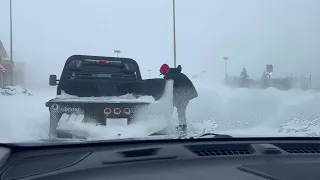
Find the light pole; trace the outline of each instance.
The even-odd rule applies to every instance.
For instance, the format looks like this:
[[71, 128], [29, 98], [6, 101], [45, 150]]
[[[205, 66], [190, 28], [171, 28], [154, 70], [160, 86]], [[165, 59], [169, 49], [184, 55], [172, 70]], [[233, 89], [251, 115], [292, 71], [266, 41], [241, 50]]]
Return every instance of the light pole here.
[[175, 12], [175, 0], [173, 0], [173, 38], [174, 54], [174, 68], [176, 68], [176, 27]]
[[227, 78], [227, 63], [228, 57], [223, 57], [223, 58], [225, 61], [225, 78]]
[[10, 82], [12, 86], [13, 84], [13, 80], [14, 70], [13, 55], [13, 37], [12, 33], [13, 35], [12, 31], [13, 27], [12, 29], [12, 0], [10, 0], [10, 52], [11, 68], [11, 73]]
[[117, 58], [120, 56], [118, 55], [122, 52], [119, 50], [114, 50], [114, 54], [115, 52], [117, 54]]
[[310, 73], [309, 80], [309, 89], [313, 88], [312, 87], [312, 75]]
[[150, 69], [148, 70], [149, 76], [149, 80], [150, 78], [150, 74], [151, 70]]

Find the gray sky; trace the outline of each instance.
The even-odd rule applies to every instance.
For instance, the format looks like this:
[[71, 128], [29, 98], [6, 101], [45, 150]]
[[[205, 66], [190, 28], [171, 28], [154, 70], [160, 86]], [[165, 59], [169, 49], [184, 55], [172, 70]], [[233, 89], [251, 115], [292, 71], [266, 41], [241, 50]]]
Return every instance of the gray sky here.
[[[224, 65], [223, 56], [229, 56], [228, 69], [230, 74], [238, 75], [243, 66], [247, 67], [249, 75], [259, 77], [268, 62], [274, 64], [274, 76], [282, 76], [290, 73], [307, 76], [311, 73], [315, 76], [319, 72], [320, 64], [320, 0], [176, 0], [177, 30], [177, 59], [186, 73], [190, 75], [205, 70], [214, 76], [224, 77]], [[152, 76], [159, 77], [158, 69], [163, 62], [173, 66], [172, 23], [172, 0], [13, 0], [14, 40], [14, 57], [16, 61], [26, 61], [30, 77], [36, 81], [48, 81], [48, 74], [55, 74], [60, 75], [63, 64], [67, 57], [74, 54], [83, 54], [109, 56], [113, 56], [113, 49], [122, 49], [121, 56], [131, 57], [137, 60], [141, 67], [142, 74], [146, 77], [148, 76], [148, 69], [152, 69]], [[9, 0], [0, 0], [0, 37], [9, 53]]]

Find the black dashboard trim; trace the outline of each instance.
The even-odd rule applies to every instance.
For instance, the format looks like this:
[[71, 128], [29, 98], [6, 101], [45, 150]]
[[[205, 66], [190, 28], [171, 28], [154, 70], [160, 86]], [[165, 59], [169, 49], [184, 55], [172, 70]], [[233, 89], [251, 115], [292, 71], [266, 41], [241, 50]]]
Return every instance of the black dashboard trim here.
[[[83, 143], [64, 145], [51, 145], [31, 147], [24, 145], [10, 144], [6, 144], [4, 148], [12, 147], [11, 154], [2, 167], [0, 166], [1, 180], [14, 180], [12, 179], [26, 180], [41, 179], [46, 180], [59, 178], [62, 179], [73, 179], [84, 180], [86, 172], [94, 172], [96, 179], [109, 175], [114, 179], [131, 179], [124, 176], [135, 171], [143, 172], [134, 176], [131, 180], [138, 179], [142, 180], [147, 179], [152, 179], [157, 180], [153, 173], [164, 173], [160, 177], [170, 179], [180, 177], [191, 178], [190, 172], [199, 173], [203, 170], [203, 175], [196, 179], [200, 180], [211, 179], [205, 176], [213, 173], [219, 179], [264, 180], [268, 178], [280, 179], [278, 178], [262, 171], [254, 175], [252, 171], [249, 172], [240, 167], [250, 167], [255, 168], [262, 164], [265, 169], [279, 164], [288, 166], [288, 171], [303, 172], [303, 168], [307, 166], [312, 167], [320, 163], [320, 152], [312, 150], [320, 147], [320, 138], [292, 138], [234, 138], [225, 140], [212, 138], [208, 139], [160, 140], [129, 141], [109, 142], [108, 141]], [[53, 170], [44, 172], [32, 173], [27, 176], [18, 176], [23, 171], [17, 170], [17, 175], [13, 178], [3, 176], [13, 164], [24, 159], [28, 159], [35, 162], [39, 156], [46, 157], [68, 153], [76, 153], [83, 152], [89, 153], [80, 160], [67, 166], [60, 167]], [[199, 156], [192, 151], [197, 150], [206, 150], [226, 152], [218, 155], [208, 156]], [[247, 154], [233, 154], [232, 149], [242, 149], [247, 147], [251, 153]], [[299, 148], [305, 151], [295, 151], [289, 152], [284, 149]], [[281, 174], [281, 168], [276, 168], [272, 171], [277, 175]], [[185, 175], [180, 175], [176, 174], [175, 170], [184, 171]], [[294, 164], [296, 169], [290, 170], [293, 166], [289, 166]], [[320, 179], [320, 175], [313, 178], [317, 180]], [[262, 177], [261, 173], [267, 175]], [[159, 169], [166, 168], [166, 171]]]

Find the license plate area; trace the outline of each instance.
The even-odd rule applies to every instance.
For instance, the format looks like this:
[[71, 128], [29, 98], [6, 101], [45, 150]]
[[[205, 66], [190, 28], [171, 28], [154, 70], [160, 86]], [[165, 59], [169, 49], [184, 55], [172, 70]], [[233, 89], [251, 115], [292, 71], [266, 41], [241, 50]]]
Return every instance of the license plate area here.
[[106, 118], [106, 126], [112, 126], [123, 127], [128, 126], [128, 118]]

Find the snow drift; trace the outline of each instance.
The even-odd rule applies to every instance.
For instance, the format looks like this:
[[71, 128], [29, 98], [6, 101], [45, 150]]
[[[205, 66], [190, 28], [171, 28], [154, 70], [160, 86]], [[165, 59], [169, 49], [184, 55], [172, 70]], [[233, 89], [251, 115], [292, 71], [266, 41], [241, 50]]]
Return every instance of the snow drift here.
[[[221, 84], [209, 78], [202, 77], [194, 79], [194, 83], [198, 91], [199, 97], [191, 101], [188, 107], [187, 116], [189, 124], [189, 135], [197, 134], [207, 132], [227, 133], [236, 136], [320, 136], [320, 92], [304, 92], [299, 90], [281, 91], [272, 88], [264, 90], [234, 89], [228, 88]], [[34, 96], [23, 95], [19, 96], [0, 96], [0, 142], [7, 142], [31, 140], [43, 139], [48, 137], [49, 123], [49, 113], [44, 104], [55, 95], [55, 89], [51, 89], [46, 91], [34, 91]], [[84, 128], [90, 133], [93, 139], [117, 138], [117, 130], [107, 132], [100, 128], [87, 126], [79, 127], [80, 129]], [[137, 124], [133, 131], [127, 133], [122, 132], [124, 137], [130, 136], [137, 137], [145, 134], [148, 125], [151, 129], [158, 126], [159, 120], [144, 124], [139, 124], [137, 120]], [[177, 122], [177, 114], [175, 109], [170, 123], [173, 127]], [[146, 115], [141, 113], [140, 119], [143, 120]], [[152, 107], [143, 113], [152, 112]], [[167, 108], [170, 106], [154, 107], [157, 108]]]
[[20, 86], [7, 86], [3, 88], [0, 88], [0, 94], [6, 96], [20, 95], [24, 95], [31, 96], [34, 94], [29, 90]]

